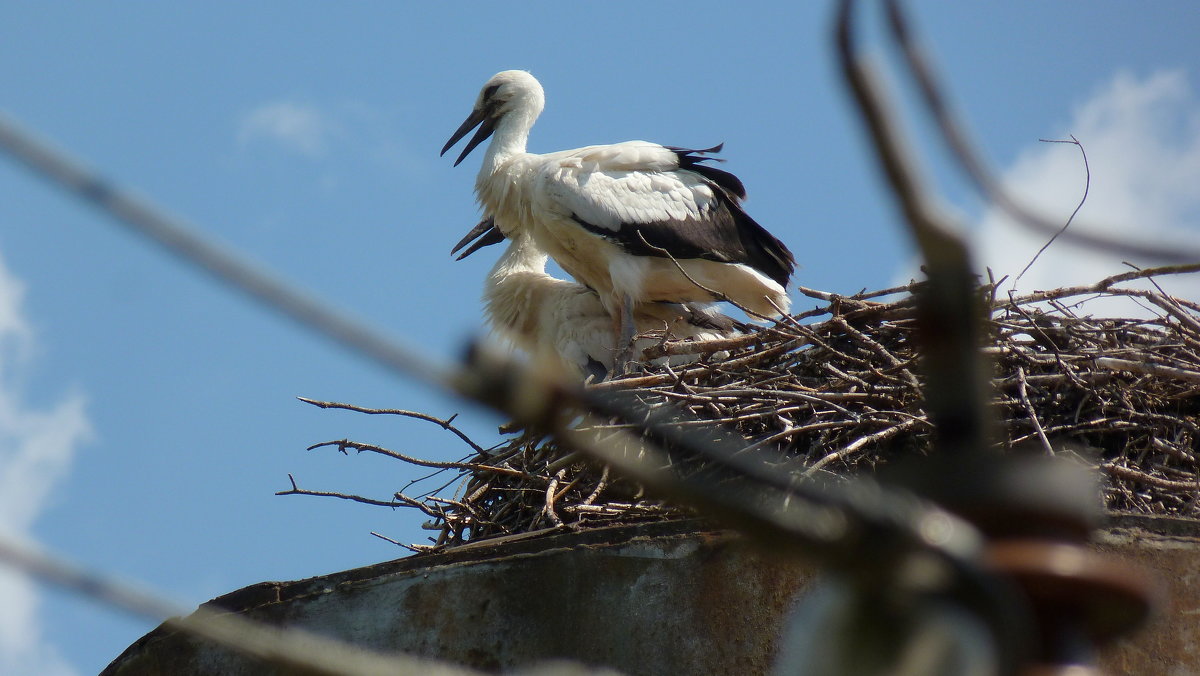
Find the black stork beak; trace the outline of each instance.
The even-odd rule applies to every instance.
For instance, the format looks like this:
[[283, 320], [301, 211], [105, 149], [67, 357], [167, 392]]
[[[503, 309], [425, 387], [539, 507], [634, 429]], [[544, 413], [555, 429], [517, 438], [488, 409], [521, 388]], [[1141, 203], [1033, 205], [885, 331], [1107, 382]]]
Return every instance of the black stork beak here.
[[502, 242], [506, 237], [495, 225], [493, 217], [487, 217], [478, 224], [464, 237], [455, 245], [451, 252], [452, 255], [468, 244], [472, 240], [477, 240], [455, 259], [461, 260], [478, 250], [484, 247]]
[[479, 129], [469, 141], [452, 166], [458, 166], [468, 154], [480, 144], [491, 136], [495, 129], [499, 117], [492, 114], [492, 106], [485, 106], [474, 110], [453, 134], [441, 151], [440, 155], [443, 155], [472, 129], [478, 125]]

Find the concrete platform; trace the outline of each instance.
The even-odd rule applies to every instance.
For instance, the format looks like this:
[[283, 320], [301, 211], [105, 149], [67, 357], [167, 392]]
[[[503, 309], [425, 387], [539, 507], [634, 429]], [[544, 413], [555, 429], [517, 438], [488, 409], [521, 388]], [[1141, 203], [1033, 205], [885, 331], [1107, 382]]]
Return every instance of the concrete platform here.
[[[770, 671], [781, 619], [815, 572], [810, 566], [753, 549], [732, 532], [707, 529], [697, 522], [674, 522], [518, 539], [462, 547], [448, 553], [417, 556], [294, 582], [263, 582], [206, 603], [274, 624], [296, 626], [372, 648], [442, 659], [490, 671], [515, 668], [548, 658], [567, 658], [631, 674], [761, 674]], [[1167, 590], [1165, 606], [1153, 625], [1104, 653], [1103, 664], [1111, 674], [1168, 675], [1200, 674], [1200, 521], [1121, 516], [1097, 538], [1096, 548], [1126, 556], [1157, 575]], [[160, 627], [131, 646], [102, 673], [109, 676], [273, 673], [245, 658]]]

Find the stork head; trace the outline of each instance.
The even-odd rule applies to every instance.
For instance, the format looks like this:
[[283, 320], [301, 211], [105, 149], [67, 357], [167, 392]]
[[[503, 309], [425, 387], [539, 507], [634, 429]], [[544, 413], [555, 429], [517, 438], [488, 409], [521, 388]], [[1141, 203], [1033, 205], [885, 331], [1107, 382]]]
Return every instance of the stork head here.
[[[539, 82], [529, 72], [518, 70], [507, 70], [492, 76], [482, 89], [471, 113], [450, 138], [441, 151], [442, 156], [475, 127], [479, 127], [454, 163], [456, 167], [476, 147], [492, 135], [502, 120], [513, 119], [519, 121], [518, 126], [525, 135], [544, 107], [544, 92]], [[523, 149], [524, 138], [520, 140]]]

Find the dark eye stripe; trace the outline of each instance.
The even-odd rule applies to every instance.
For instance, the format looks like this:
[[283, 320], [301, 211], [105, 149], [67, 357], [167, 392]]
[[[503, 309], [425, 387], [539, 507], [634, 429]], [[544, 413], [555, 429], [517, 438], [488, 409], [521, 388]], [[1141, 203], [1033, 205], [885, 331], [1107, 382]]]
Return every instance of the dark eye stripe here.
[[496, 92], [500, 87], [498, 84], [487, 87], [484, 91], [483, 100], [486, 101], [490, 100]]

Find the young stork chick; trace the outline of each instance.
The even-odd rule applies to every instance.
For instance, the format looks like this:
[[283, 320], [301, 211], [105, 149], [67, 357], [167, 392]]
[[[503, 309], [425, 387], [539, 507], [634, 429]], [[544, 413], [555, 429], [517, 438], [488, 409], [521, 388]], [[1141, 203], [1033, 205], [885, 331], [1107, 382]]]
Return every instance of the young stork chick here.
[[[595, 292], [580, 284], [556, 278], [544, 271], [548, 256], [537, 247], [527, 232], [515, 231], [509, 239], [509, 245], [491, 271], [485, 284], [484, 298], [487, 317], [494, 330], [535, 359], [546, 359], [573, 376], [601, 380], [614, 372], [617, 350], [608, 313]], [[645, 303], [634, 309], [634, 324], [637, 337], [633, 342], [634, 355], [666, 338], [702, 341], [729, 337], [738, 333], [735, 322], [727, 317], [677, 304]], [[503, 240], [491, 219], [485, 219], [454, 248], [453, 253], [464, 247], [470, 240], [478, 238], [458, 259], [464, 258], [483, 246]], [[669, 363], [676, 365], [695, 361], [699, 355], [671, 355]], [[668, 358], [660, 358], [653, 363], [663, 363]]]
[[794, 268], [794, 257], [785, 245], [748, 216], [739, 205], [746, 191], [736, 176], [705, 164], [721, 146], [705, 150], [691, 150], [635, 141], [541, 154], [526, 153], [528, 133], [544, 106], [543, 88], [530, 73], [513, 69], [496, 74], [484, 86], [471, 113], [442, 149], [442, 154], [478, 126], [454, 165], [491, 136], [475, 186], [478, 201], [504, 236], [524, 233], [580, 283], [595, 291], [610, 319], [622, 350], [616, 366], [621, 370], [630, 354], [639, 305], [657, 301], [676, 303], [729, 300], [760, 316], [776, 316], [791, 305], [785, 289]]

